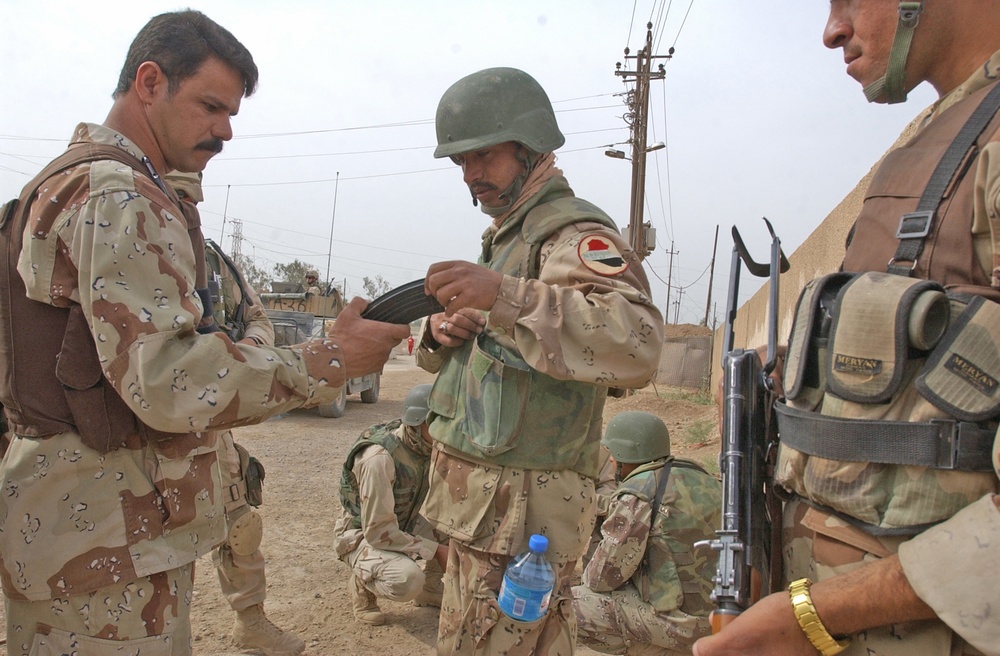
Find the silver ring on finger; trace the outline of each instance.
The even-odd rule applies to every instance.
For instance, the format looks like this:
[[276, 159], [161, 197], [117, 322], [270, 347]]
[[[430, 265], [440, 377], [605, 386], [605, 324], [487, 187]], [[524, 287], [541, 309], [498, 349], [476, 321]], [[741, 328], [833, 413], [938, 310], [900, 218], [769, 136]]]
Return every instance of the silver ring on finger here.
[[442, 333], [448, 334], [449, 332], [449, 322], [445, 321], [440, 324], [439, 329]]

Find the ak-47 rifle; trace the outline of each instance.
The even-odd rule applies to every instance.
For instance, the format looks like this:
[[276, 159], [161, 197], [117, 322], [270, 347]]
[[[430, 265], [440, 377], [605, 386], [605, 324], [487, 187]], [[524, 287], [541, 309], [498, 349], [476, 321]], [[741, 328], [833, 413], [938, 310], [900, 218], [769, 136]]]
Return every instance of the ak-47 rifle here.
[[[715, 540], [699, 542], [719, 552], [718, 567], [712, 599], [718, 605], [711, 618], [713, 632], [717, 633], [761, 596], [777, 590], [781, 585], [780, 506], [770, 488], [777, 435], [773, 407], [775, 393], [770, 375], [777, 362], [777, 315], [779, 274], [790, 267], [770, 222], [764, 218], [772, 239], [769, 265], [757, 263], [750, 256], [735, 226], [732, 231], [734, 241], [727, 306], [726, 329], [722, 360], [724, 382], [720, 468], [722, 476], [722, 525]], [[757, 350], [733, 349], [741, 260], [753, 276], [770, 278], [767, 360], [762, 366]]]

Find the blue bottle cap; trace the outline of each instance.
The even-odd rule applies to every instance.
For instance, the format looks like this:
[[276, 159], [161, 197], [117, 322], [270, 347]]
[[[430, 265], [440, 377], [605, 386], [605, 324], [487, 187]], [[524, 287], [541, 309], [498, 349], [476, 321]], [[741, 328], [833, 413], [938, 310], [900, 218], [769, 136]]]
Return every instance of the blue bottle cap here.
[[529, 549], [534, 552], [543, 553], [547, 550], [548, 544], [548, 540], [546, 536], [538, 534], [532, 534], [529, 539]]

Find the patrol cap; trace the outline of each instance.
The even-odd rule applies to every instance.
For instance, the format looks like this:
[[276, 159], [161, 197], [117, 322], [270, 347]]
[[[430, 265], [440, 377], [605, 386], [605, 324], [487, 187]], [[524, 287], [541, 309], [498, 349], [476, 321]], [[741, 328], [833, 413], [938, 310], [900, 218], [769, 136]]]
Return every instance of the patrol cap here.
[[176, 171], [164, 175], [164, 179], [178, 194], [186, 197], [197, 203], [204, 201], [203, 191], [201, 186], [202, 176], [202, 172], [196, 172], [188, 173]]
[[602, 444], [608, 448], [615, 460], [620, 463], [645, 463], [669, 456], [671, 452], [669, 432], [664, 422], [657, 416], [647, 412], [637, 411], [626, 411], [617, 415], [608, 422]]
[[559, 128], [548, 96], [536, 80], [522, 70], [501, 67], [481, 70], [456, 81], [443, 95], [438, 106], [435, 121], [438, 144], [434, 152], [434, 158], [448, 157], [506, 142], [518, 142], [534, 152], [543, 153], [554, 151], [566, 142]]
[[412, 427], [420, 426], [426, 419], [429, 413], [428, 400], [432, 388], [432, 384], [421, 384], [412, 388], [408, 393], [404, 400], [404, 409], [402, 417], [402, 423]]

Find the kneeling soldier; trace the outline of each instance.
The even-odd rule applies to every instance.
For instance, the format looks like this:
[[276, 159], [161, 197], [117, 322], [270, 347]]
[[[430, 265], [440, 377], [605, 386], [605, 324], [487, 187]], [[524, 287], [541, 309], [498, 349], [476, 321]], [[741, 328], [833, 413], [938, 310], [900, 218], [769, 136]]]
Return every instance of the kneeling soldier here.
[[693, 641], [710, 632], [708, 616], [713, 607], [710, 596], [717, 555], [708, 548], [694, 549], [695, 541], [715, 538], [721, 510], [721, 483], [693, 462], [672, 458], [668, 429], [660, 418], [645, 412], [622, 412], [609, 421], [603, 441], [616, 464], [618, 485], [610, 500], [607, 516], [601, 527], [602, 539], [573, 592], [579, 642], [600, 652], [615, 654], [690, 654]]
[[[440, 606], [442, 567], [447, 557], [447, 546], [436, 541], [432, 529], [419, 513], [428, 485], [428, 471], [431, 441], [426, 422], [428, 413], [427, 400], [432, 385], [424, 384], [413, 388], [405, 398], [403, 418], [369, 427], [361, 435], [345, 459], [340, 486], [340, 495], [343, 512], [335, 526], [334, 547], [339, 558], [352, 568], [350, 588], [355, 619], [364, 623], [381, 626], [386, 620], [376, 602], [376, 596], [403, 603], [411, 600], [417, 605]], [[423, 570], [416, 561], [417, 557], [427, 561]]]

